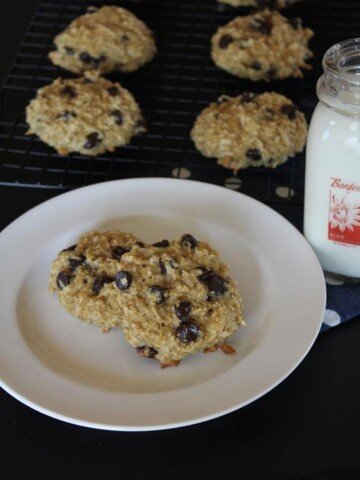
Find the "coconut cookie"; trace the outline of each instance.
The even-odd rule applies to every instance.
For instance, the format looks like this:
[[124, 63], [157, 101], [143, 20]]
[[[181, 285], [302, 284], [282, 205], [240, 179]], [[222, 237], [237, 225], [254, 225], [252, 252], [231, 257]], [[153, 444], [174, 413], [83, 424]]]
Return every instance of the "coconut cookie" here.
[[218, 2], [228, 4], [234, 7], [255, 7], [262, 8], [277, 9], [281, 9], [293, 5], [303, 0], [217, 0]]
[[301, 69], [311, 69], [310, 65], [305, 62], [312, 57], [312, 53], [308, 47], [308, 42], [313, 35], [312, 29], [302, 27], [301, 18], [287, 19], [275, 11], [266, 10], [254, 14], [236, 18], [218, 30], [212, 38], [212, 46], [211, 53], [213, 60], [217, 66], [232, 74], [241, 78], [248, 78], [255, 81], [259, 80], [282, 79], [290, 77], [301, 78], [303, 75]]
[[118, 231], [110, 231], [102, 233], [94, 231], [82, 235], [76, 245], [69, 246], [59, 253], [52, 266], [49, 285], [50, 291], [57, 293], [60, 303], [68, 312], [76, 317], [101, 328], [106, 331], [119, 325], [119, 314], [117, 298], [119, 292], [115, 284], [116, 273], [121, 269], [120, 261], [122, 256], [129, 251], [140, 249], [142, 244], [135, 236]]
[[234, 281], [230, 278], [227, 266], [221, 261], [217, 252], [206, 243], [197, 241], [192, 235], [186, 234], [172, 242], [164, 240], [144, 249], [136, 248], [123, 255], [120, 261], [120, 269], [115, 278], [118, 290], [116, 298], [118, 303], [120, 326], [128, 342], [135, 347], [140, 356], [157, 359], [162, 367], [166, 366], [177, 365], [180, 360], [190, 354], [213, 350], [220, 346], [234, 333], [240, 325], [244, 325], [241, 300]]
[[74, 20], [63, 32], [56, 36], [54, 42], [57, 49], [49, 54], [51, 61], [56, 65], [78, 74], [88, 70], [98, 70], [102, 72], [109, 72], [113, 71], [130, 72], [136, 70], [152, 59], [156, 52], [156, 47], [154, 37], [152, 33], [145, 24], [129, 11], [123, 8], [114, 6], [104, 6], [100, 8], [90, 7], [87, 13]]
[[247, 167], [269, 167], [274, 168], [283, 163], [290, 157], [303, 150], [307, 134], [307, 123], [305, 117], [289, 99], [276, 93], [266, 93], [258, 95], [248, 92], [236, 97], [223, 96], [203, 110], [197, 118], [191, 133], [192, 138], [197, 148], [204, 156], [217, 158], [218, 163], [236, 172]]
[[56, 149], [59, 154], [65, 155], [71, 152], [77, 152], [87, 155], [95, 156], [127, 144], [134, 135], [145, 131], [145, 123], [139, 107], [131, 93], [118, 84], [99, 77], [95, 74], [88, 73], [85, 77], [73, 79], [57, 79], [51, 84], [40, 89], [35, 98], [30, 103], [26, 111], [27, 122], [30, 128], [27, 134], [36, 134], [42, 141]]

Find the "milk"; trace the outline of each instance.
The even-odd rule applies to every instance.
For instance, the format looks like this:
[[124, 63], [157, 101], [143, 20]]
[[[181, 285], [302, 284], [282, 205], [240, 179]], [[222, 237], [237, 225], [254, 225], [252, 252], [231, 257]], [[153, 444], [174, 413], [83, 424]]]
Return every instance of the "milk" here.
[[[317, 255], [324, 270], [331, 273], [355, 279], [360, 279], [360, 38], [340, 43], [330, 49], [324, 58], [325, 75], [319, 79], [317, 90], [320, 101], [314, 112], [310, 126], [307, 144], [305, 190], [304, 233]], [[350, 55], [351, 61], [346, 61]]]

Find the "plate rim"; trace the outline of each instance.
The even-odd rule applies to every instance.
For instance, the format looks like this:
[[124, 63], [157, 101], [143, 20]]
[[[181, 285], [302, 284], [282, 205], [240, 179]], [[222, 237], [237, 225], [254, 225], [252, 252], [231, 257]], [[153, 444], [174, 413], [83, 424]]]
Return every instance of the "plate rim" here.
[[[87, 421], [66, 415], [45, 407], [20, 394], [3, 380], [0, 367], [0, 386], [16, 399], [31, 408], [41, 413], [61, 421], [84, 427], [113, 431], [154, 431], [178, 428], [201, 423], [229, 414], [255, 401], [275, 388], [283, 381], [296, 369], [306, 356], [312, 347], [319, 333], [322, 323], [321, 317], [309, 343], [302, 353], [286, 372], [265, 388], [249, 398], [228, 408], [218, 410], [212, 413], [187, 420], [149, 425], [119, 425]], [[321, 266], [313, 250], [299, 230], [281, 214], [266, 204], [241, 192], [231, 190], [225, 187], [195, 180], [160, 177], [139, 177], [141, 178], [120, 179], [97, 183], [68, 191], [55, 196], [33, 207], [18, 217], [1, 231], [0, 240], [14, 228], [23, 221], [24, 217], [30, 217], [34, 211], [49, 207], [59, 199], [86, 191], [105, 187], [103, 185], [131, 183], [176, 183], [180, 185], [186, 182], [208, 188], [221, 190], [234, 198], [244, 198], [258, 208], [267, 210], [290, 228], [307, 246], [309, 254], [318, 270], [322, 274]], [[321, 285], [322, 301], [322, 312], [326, 308], [326, 285], [324, 280]]]

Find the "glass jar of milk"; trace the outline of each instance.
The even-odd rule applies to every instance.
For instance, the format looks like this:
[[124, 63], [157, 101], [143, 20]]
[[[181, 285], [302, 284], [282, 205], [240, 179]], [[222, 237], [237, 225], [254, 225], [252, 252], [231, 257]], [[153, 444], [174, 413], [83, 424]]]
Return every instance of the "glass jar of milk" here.
[[317, 85], [317, 94], [320, 100], [313, 115], [310, 126], [307, 145], [305, 191], [304, 233], [317, 255], [324, 270], [334, 276], [356, 281], [360, 281], [360, 38], [339, 42], [328, 50], [323, 59], [324, 74], [320, 78]]

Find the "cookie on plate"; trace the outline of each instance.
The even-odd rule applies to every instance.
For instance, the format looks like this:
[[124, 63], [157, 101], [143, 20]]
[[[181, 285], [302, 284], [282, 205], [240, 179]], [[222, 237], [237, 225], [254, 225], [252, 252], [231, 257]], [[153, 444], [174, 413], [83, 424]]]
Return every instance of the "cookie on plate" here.
[[191, 136], [197, 148], [204, 156], [217, 158], [218, 163], [236, 172], [247, 167], [269, 167], [274, 168], [283, 163], [290, 157], [303, 150], [307, 134], [307, 123], [304, 116], [288, 98], [274, 92], [270, 92], [259, 95], [247, 92], [235, 97], [221, 96], [217, 102], [212, 103], [200, 113], [191, 132]]
[[145, 24], [129, 11], [123, 8], [114, 6], [104, 6], [100, 8], [90, 7], [87, 13], [74, 20], [63, 32], [56, 36], [54, 42], [57, 49], [49, 54], [51, 61], [55, 64], [74, 73], [80, 74], [88, 70], [98, 70], [102, 72], [109, 72], [113, 71], [130, 72], [136, 70], [152, 59], [156, 52], [156, 46], [153, 34]]
[[57, 293], [61, 305], [72, 315], [106, 331], [111, 328], [119, 326], [119, 315], [117, 297], [119, 292], [115, 285], [115, 275], [121, 269], [120, 262], [122, 255], [132, 249], [141, 249], [138, 239], [133, 235], [117, 231], [100, 232], [94, 231], [85, 234], [80, 237], [76, 245], [69, 246], [59, 253], [52, 265], [49, 285], [50, 291]]
[[276, 9], [280, 9], [291, 6], [303, 0], [217, 0], [218, 2], [228, 4], [234, 7], [254, 7], [263, 8]]
[[230, 278], [227, 266], [221, 261], [217, 252], [206, 243], [197, 241], [191, 234], [185, 234], [181, 238], [170, 242], [163, 240], [147, 248], [133, 249], [121, 257], [120, 270], [117, 275], [118, 293], [117, 297], [120, 314], [120, 326], [127, 340], [141, 356], [158, 359], [162, 367], [175, 365], [186, 356], [198, 352], [211, 351], [224, 344], [240, 325], [244, 325], [241, 299], [234, 281]]
[[134, 135], [145, 131], [145, 123], [139, 107], [131, 93], [118, 84], [97, 76], [95, 73], [88, 72], [84, 77], [73, 79], [57, 79], [51, 84], [40, 89], [35, 98], [31, 101], [26, 110], [26, 118], [30, 128], [27, 134], [36, 134], [42, 141], [56, 149], [59, 154], [65, 155], [71, 152], [77, 152], [87, 155], [95, 156], [127, 144]]
[[301, 18], [288, 19], [275, 11], [265, 10], [251, 15], [236, 18], [224, 26], [219, 28], [212, 38], [212, 44], [211, 55], [214, 62], [218, 67], [238, 77], [250, 79], [254, 81], [261, 80], [283, 79], [288, 77], [301, 78], [303, 74], [301, 69], [311, 69], [310, 65], [305, 62], [312, 57], [312, 52], [308, 47], [308, 43], [313, 34], [312, 30], [308, 28], [303, 28]]

